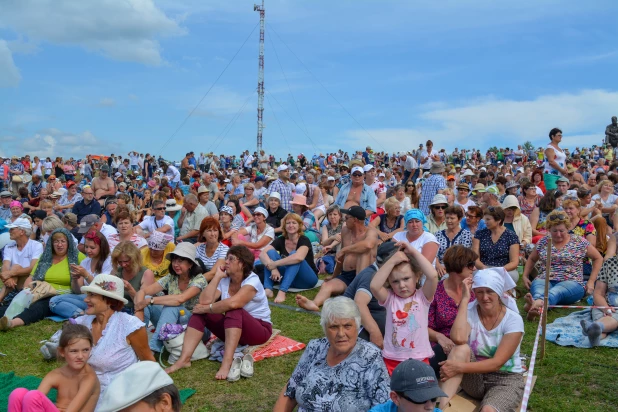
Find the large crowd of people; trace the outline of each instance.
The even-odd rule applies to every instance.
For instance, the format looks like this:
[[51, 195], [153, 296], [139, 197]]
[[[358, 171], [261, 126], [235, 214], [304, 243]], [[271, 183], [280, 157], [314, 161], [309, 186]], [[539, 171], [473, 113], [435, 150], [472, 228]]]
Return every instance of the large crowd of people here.
[[[261, 345], [270, 339], [274, 326], [268, 302], [284, 303], [291, 289], [320, 289], [313, 299], [297, 293], [295, 303], [304, 310], [320, 312], [324, 338], [311, 341], [274, 406], [276, 411], [309, 410], [429, 410], [446, 407], [459, 388], [480, 401], [483, 412], [516, 410], [523, 396], [525, 367], [519, 353], [525, 326], [516, 302], [520, 299], [528, 321], [538, 317], [543, 303], [545, 278], [549, 276], [549, 304], [570, 305], [589, 295], [597, 306], [618, 306], [618, 259], [616, 252], [618, 225], [618, 161], [610, 144], [570, 150], [561, 146], [562, 130], [551, 129], [547, 146], [481, 150], [437, 150], [432, 141], [398, 153], [375, 152], [368, 145], [364, 151], [275, 157], [262, 151], [231, 156], [189, 152], [179, 163], [145, 154], [90, 155], [83, 159], [13, 157], [0, 160], [0, 247], [2, 251], [0, 330], [6, 333], [55, 315], [71, 319], [62, 332], [58, 352], [66, 361], [65, 372], [50, 372], [37, 391], [15, 391], [8, 405], [11, 411], [29, 410], [26, 405], [43, 404], [50, 388], [58, 389], [57, 406], [74, 410], [114, 410], [112, 405], [138, 403], [148, 410], [179, 410], [178, 393], [171, 380], [152, 362], [164, 348], [164, 326], [177, 323], [187, 327], [181, 352], [168, 374], [191, 366], [193, 354], [207, 334], [224, 341], [221, 366], [214, 378], [231, 382], [254, 376], [252, 356], [237, 357], [239, 345]], [[581, 327], [593, 346], [618, 328], [618, 312], [595, 309]], [[126, 400], [105, 392], [138, 376], [151, 376]], [[5, 313], [24, 288], [29, 288], [37, 299], [10, 319]], [[515, 286], [519, 281], [530, 293], [517, 297]], [[548, 241], [551, 248], [551, 270], [547, 274]]]

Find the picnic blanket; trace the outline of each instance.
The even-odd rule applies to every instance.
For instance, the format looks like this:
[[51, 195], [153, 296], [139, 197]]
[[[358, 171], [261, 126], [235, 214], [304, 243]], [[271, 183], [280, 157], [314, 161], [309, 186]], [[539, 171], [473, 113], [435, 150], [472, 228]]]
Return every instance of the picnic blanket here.
[[[14, 372], [10, 372], [5, 374], [0, 374], [0, 412], [7, 412], [9, 395], [15, 388], [25, 388], [31, 390], [37, 389], [42, 379], [35, 376], [26, 376], [22, 377], [16, 376]], [[184, 404], [189, 397], [190, 397], [197, 392], [193, 389], [181, 389], [180, 394], [181, 402]], [[48, 398], [55, 403], [57, 395], [57, 391], [53, 388], [48, 395]]]
[[[552, 323], [547, 325], [546, 338], [547, 340], [562, 346], [574, 346], [580, 348], [591, 348], [590, 343], [588, 338], [582, 334], [582, 329], [580, 324], [581, 320], [591, 320], [590, 309], [574, 312], [565, 317], [558, 318]], [[618, 348], [618, 333], [614, 332], [607, 336], [607, 338], [601, 340], [601, 346]]]
[[[235, 353], [235, 357], [241, 357], [247, 354], [251, 354], [253, 357], [255, 362], [268, 358], [280, 356], [304, 349], [306, 345], [305, 344], [280, 335], [281, 330], [273, 329], [272, 334], [268, 341], [261, 345], [247, 346], [238, 351], [238, 354]], [[212, 356], [212, 348], [221, 343], [220, 339], [213, 336], [205, 346], [211, 351], [211, 356], [209, 359], [221, 362], [223, 351], [217, 356]]]
[[[320, 287], [324, 281], [320, 279], [312, 288], [303, 289], [295, 288], [289, 288], [287, 292], [296, 293], [313, 289]], [[280, 286], [280, 284], [277, 284], [273, 286], [273, 288], [278, 290]]]

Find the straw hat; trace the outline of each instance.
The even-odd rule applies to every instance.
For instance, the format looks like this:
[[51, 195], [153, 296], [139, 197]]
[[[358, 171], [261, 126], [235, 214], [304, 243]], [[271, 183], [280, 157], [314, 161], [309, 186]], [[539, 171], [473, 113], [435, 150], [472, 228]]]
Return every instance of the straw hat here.
[[122, 302], [127, 305], [128, 300], [124, 298], [124, 285], [122, 280], [118, 277], [108, 274], [98, 274], [95, 278], [92, 283], [87, 286], [82, 286], [80, 290], [83, 294], [88, 292], [108, 297]]

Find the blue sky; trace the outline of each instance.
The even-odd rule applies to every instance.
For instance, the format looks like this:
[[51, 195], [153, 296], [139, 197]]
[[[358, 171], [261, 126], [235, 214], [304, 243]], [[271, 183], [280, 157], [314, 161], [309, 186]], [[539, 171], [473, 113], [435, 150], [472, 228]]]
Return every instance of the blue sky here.
[[[401, 151], [411, 149], [431, 138], [437, 148], [508, 146], [528, 140], [543, 146], [552, 127], [562, 127], [565, 146], [600, 143], [612, 115], [618, 115], [618, 27], [615, 23], [618, 7], [616, 1], [451, 1], [301, 1], [266, 0], [264, 149], [274, 154], [328, 152], [338, 149], [353, 150], [370, 145], [376, 150]], [[172, 139], [168, 140], [225, 68], [260, 18], [251, 1], [145, 0], [101, 0], [93, 3], [68, 0], [6, 1], [0, 3], [0, 155], [29, 154], [83, 157], [87, 153], [126, 153], [133, 149], [179, 160], [189, 150], [239, 154], [244, 149], [255, 150], [256, 132], [258, 32], [257, 28], [213, 89]]]

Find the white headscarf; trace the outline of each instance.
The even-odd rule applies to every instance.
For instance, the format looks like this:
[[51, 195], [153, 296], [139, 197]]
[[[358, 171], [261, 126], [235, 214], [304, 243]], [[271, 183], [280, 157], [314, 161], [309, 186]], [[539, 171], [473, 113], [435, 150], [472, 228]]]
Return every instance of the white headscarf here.
[[[474, 274], [472, 288], [476, 288], [485, 287], [490, 289], [497, 293], [500, 298], [507, 308], [519, 313], [515, 300], [506, 291], [513, 289], [516, 285], [506, 270], [502, 267], [496, 267], [478, 271]], [[469, 304], [469, 310], [472, 310], [477, 303], [477, 299]]]

